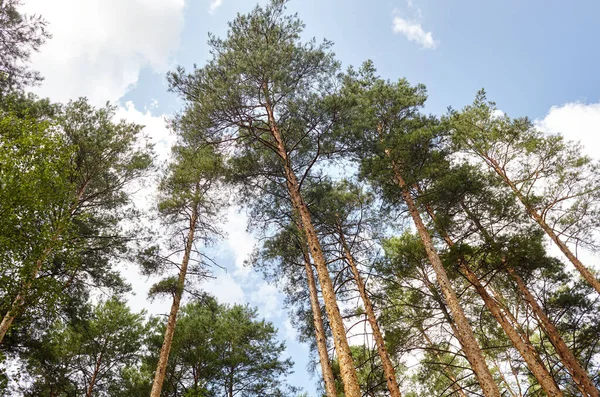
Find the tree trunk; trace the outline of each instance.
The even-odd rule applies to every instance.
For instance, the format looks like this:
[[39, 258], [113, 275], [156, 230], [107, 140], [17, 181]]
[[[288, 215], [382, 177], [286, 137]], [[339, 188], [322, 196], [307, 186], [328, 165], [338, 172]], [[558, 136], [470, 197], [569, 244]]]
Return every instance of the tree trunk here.
[[522, 279], [511, 266], [504, 262], [505, 267], [517, 285], [519, 291], [532, 310], [535, 316], [541, 324], [551, 343], [560, 357], [567, 370], [570, 374], [578, 388], [584, 396], [596, 397], [600, 397], [600, 391], [595, 386], [586, 371], [566, 344], [557, 329], [544, 312], [533, 295], [529, 290]]
[[278, 152], [283, 164], [287, 187], [294, 209], [298, 213], [316, 269], [332, 332], [346, 397], [362, 397], [342, 317], [338, 306], [334, 289], [324, 255], [314, 227], [310, 213], [300, 192], [300, 187], [297, 177], [292, 169], [282, 137], [274, 117], [273, 109], [268, 96], [265, 91], [266, 109], [271, 133], [277, 144]]
[[508, 177], [506, 173], [495, 160], [485, 155], [483, 156], [491, 165], [494, 170], [510, 188], [519, 200], [524, 206], [529, 216], [539, 224], [540, 226], [580, 273], [585, 280], [600, 294], [600, 282], [595, 276], [573, 253], [569, 248], [546, 222], [544, 218], [532, 206], [528, 204], [526, 199], [518, 188]]
[[366, 287], [346, 241], [343, 231], [338, 227], [339, 235], [342, 245], [344, 253], [344, 257], [350, 266], [353, 275], [360, 295], [365, 307], [367, 318], [372, 330], [374, 339], [382, 362], [383, 369], [387, 384], [388, 389], [391, 397], [402, 397], [393, 365], [384, 342], [383, 336], [378, 324], [371, 301], [366, 291]]
[[[423, 243], [427, 256], [435, 271], [437, 280], [454, 320], [458, 332], [456, 336], [460, 343], [482, 389], [483, 393], [486, 397], [500, 397], [501, 395], [497, 386], [486, 363], [480, 348], [469, 323], [455, 293], [431, 238], [424, 224], [418, 209], [414, 201], [406, 183], [402, 177], [395, 162], [391, 160], [396, 181], [401, 189], [403, 198], [415, 225], [418, 233]], [[386, 151], [389, 157], [389, 151]]]
[[[7, 311], [0, 324], [0, 345], [21, 308], [25, 302], [25, 297], [38, 274], [41, 270], [45, 261], [54, 249], [54, 245], [58, 239], [62, 236], [64, 224], [60, 224], [52, 237], [49, 244], [44, 250], [41, 255], [36, 261], [35, 267], [31, 275], [31, 279], [27, 280], [13, 301], [9, 310]], [[74, 202], [69, 210], [69, 219], [74, 215], [79, 205], [88, 186], [89, 180], [86, 180], [79, 188]]]
[[103, 353], [101, 352], [96, 362], [93, 373], [88, 386], [86, 394], [86, 397], [91, 397], [92, 395], [93, 390], [99, 371], [101, 363], [101, 361]]
[[186, 244], [178, 279], [177, 288], [174, 294], [164, 338], [159, 357], [151, 391], [150, 397], [160, 397], [167, 369], [169, 355], [176, 325], [176, 321], [184, 289], [187, 270], [193, 245], [195, 229], [198, 218], [198, 206], [195, 205], [192, 212]]
[[[596, 387], [585, 370], [563, 340], [557, 329], [544, 312], [533, 295], [529, 290], [523, 280], [516, 272], [513, 267], [508, 264], [505, 258], [501, 258], [504, 267], [515, 282], [520, 293], [525, 301], [530, 307], [545, 333], [561, 359], [562, 362], [574, 381], [577, 387], [584, 396], [596, 397], [600, 397], [600, 391]], [[475, 216], [463, 205], [463, 208], [470, 219], [474, 222], [486, 241], [495, 246], [496, 244], [492, 237]]]
[[308, 253], [303, 246], [303, 252], [305, 268], [307, 275], [309, 295], [311, 307], [313, 315], [313, 322], [315, 330], [315, 335], [325, 389], [327, 397], [337, 397], [337, 393], [335, 385], [335, 380], [331, 366], [326, 341], [326, 337], [320, 305], [318, 298], [318, 293], [312, 267]]
[[[505, 332], [515, 348], [519, 351], [529, 369], [545, 392], [550, 396], [562, 397], [563, 395], [555, 381], [540, 358], [532, 344], [522, 338], [519, 332], [515, 329], [497, 301], [490, 295], [482, 284], [477, 276], [472, 270], [464, 258], [458, 258], [459, 270], [465, 275], [467, 279], [474, 287], [477, 292], [481, 297], [486, 307]], [[455, 245], [449, 235], [443, 230], [437, 229], [446, 243], [450, 248]], [[435, 225], [436, 219], [435, 214], [429, 205], [426, 210]]]

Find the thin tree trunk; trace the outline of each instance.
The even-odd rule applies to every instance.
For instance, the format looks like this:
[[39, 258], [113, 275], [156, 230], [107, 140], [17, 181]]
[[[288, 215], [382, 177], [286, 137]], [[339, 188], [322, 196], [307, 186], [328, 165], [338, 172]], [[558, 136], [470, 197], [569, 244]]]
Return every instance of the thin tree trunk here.
[[93, 373], [88, 386], [86, 394], [86, 397], [91, 397], [92, 395], [93, 390], [99, 371], [101, 363], [101, 361], [103, 353], [101, 352], [96, 362]]
[[[459, 258], [458, 263], [460, 269], [481, 297], [486, 307], [502, 328], [514, 346], [519, 352], [523, 358], [527, 366], [545, 392], [550, 396], [562, 397], [563, 395], [554, 379], [538, 355], [533, 345], [524, 340], [511, 323], [498, 303], [487, 291], [477, 276], [463, 258]], [[456, 245], [445, 231], [438, 228], [438, 230], [444, 240], [449, 247]], [[426, 210], [435, 225], [436, 217], [431, 207], [427, 206]]]
[[282, 137], [274, 117], [273, 110], [265, 87], [266, 107], [270, 129], [273, 137], [277, 143], [278, 153], [283, 163], [287, 187], [294, 209], [298, 213], [316, 269], [332, 332], [346, 397], [361, 397], [361, 393], [342, 317], [337, 302], [335, 293], [325, 258], [313, 224], [310, 213], [300, 192], [300, 186], [297, 177], [292, 169]]
[[[445, 374], [452, 382], [452, 387], [453, 391], [461, 396], [459, 397], [467, 397], [467, 396], [463, 389], [458, 382], [456, 377], [448, 366], [443, 364], [440, 354], [437, 350], [432, 350], [437, 359], [443, 367]], [[434, 344], [433, 343], [423, 328], [421, 332], [424, 338], [428, 345], [433, 348]]]
[[372, 330], [374, 339], [382, 362], [383, 369], [387, 384], [388, 389], [391, 397], [401, 397], [401, 393], [398, 385], [394, 367], [388, 353], [383, 336], [378, 324], [371, 301], [367, 293], [366, 288], [347, 243], [343, 232], [338, 225], [338, 230], [344, 253], [344, 257], [349, 264], [362, 300], [364, 304], [367, 318]]
[[[0, 345], [21, 308], [24, 304], [26, 295], [33, 284], [33, 282], [41, 270], [45, 261], [55, 249], [54, 245], [62, 235], [64, 225], [60, 224], [52, 237], [49, 244], [44, 250], [41, 255], [36, 261], [36, 263], [30, 279], [25, 283], [13, 301], [10, 308], [4, 316], [0, 325]], [[69, 218], [73, 216], [79, 205], [88, 186], [89, 180], [86, 180], [78, 190], [76, 198], [69, 210]]]
[[[392, 164], [395, 178], [402, 192], [402, 196], [407, 206], [418, 233], [423, 243], [427, 256], [435, 271], [437, 280], [445, 299], [454, 319], [458, 332], [456, 336], [460, 343], [482, 389], [483, 393], [486, 397], [500, 397], [501, 395], [482, 354], [480, 347], [473, 333], [472, 329], [460, 304], [431, 238], [424, 224], [420, 214], [406, 183], [402, 177], [395, 162], [390, 159]], [[389, 157], [389, 151], [385, 152]]]
[[174, 335], [176, 325], [176, 321], [185, 285], [185, 279], [193, 245], [195, 229], [198, 218], [198, 207], [196, 204], [193, 209], [190, 221], [188, 234], [184, 254], [180, 269], [177, 286], [173, 299], [163, 341], [150, 395], [150, 397], [160, 397], [167, 369], [169, 355]]
[[551, 343], [560, 357], [567, 370], [571, 375], [576, 385], [584, 396], [596, 397], [600, 397], [600, 391], [596, 387], [583, 367], [561, 337], [559, 331], [550, 320], [527, 287], [522, 279], [511, 266], [504, 262], [504, 266], [517, 285], [519, 291], [532, 310], [535, 316], [541, 324]]
[[595, 276], [573, 253], [569, 248], [546, 222], [539, 212], [537, 211], [529, 204], [524, 196], [514, 183], [508, 177], [506, 173], [495, 160], [485, 155], [483, 156], [491, 165], [494, 170], [504, 181], [508, 185], [515, 195], [524, 206], [529, 216], [539, 224], [539, 225], [580, 273], [585, 280], [600, 294], [600, 281]]
[[307, 275], [310, 302], [313, 315], [313, 322], [315, 330], [315, 335], [325, 389], [327, 397], [337, 397], [337, 393], [335, 384], [335, 380], [330, 362], [326, 341], [326, 337], [320, 304], [318, 298], [318, 293], [312, 267], [308, 253], [303, 247], [304, 262]]
[[[512, 266], [507, 263], [504, 257], [501, 260], [504, 267], [515, 282], [520, 293], [525, 301], [530, 307], [545, 333], [561, 359], [562, 362], [574, 381], [577, 387], [584, 396], [596, 397], [600, 397], [600, 391], [596, 387], [586, 371], [566, 344], [555, 326], [550, 320], [541, 307], [522, 279], [516, 272]], [[482, 234], [485, 240], [494, 246], [496, 244], [492, 237], [475, 216], [463, 205], [463, 208], [469, 217], [475, 224]]]

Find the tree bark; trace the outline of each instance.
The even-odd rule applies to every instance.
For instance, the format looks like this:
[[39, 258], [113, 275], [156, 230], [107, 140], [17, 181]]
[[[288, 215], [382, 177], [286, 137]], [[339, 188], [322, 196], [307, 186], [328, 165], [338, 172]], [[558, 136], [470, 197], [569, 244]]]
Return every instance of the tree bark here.
[[193, 245], [195, 229], [198, 218], [198, 206], [196, 203], [191, 214], [189, 227], [184, 254], [180, 269], [177, 286], [173, 299], [163, 341], [150, 395], [150, 397], [160, 397], [166, 373], [169, 355], [175, 331], [177, 315], [179, 310], [185, 284], [185, 279]]
[[290, 163], [285, 145], [274, 115], [272, 106], [265, 85], [265, 108], [267, 112], [270, 131], [277, 145], [278, 153], [283, 164], [287, 187], [294, 210], [298, 213], [316, 269], [332, 332], [346, 397], [362, 397], [355, 368], [347, 338], [345, 327], [337, 302], [333, 284], [330, 277], [328, 267], [308, 209], [300, 192], [300, 185]]
[[[532, 344], [522, 338], [521, 334], [514, 328], [511, 322], [507, 317], [499, 304], [487, 291], [477, 276], [472, 270], [464, 258], [459, 258], [458, 263], [459, 269], [473, 286], [482, 299], [489, 311], [505, 332], [512, 344], [519, 352], [523, 358], [528, 368], [537, 380], [544, 391], [550, 396], [562, 397], [563, 395], [554, 379], [540, 358]], [[455, 244], [446, 231], [438, 229], [444, 240], [449, 247], [453, 247]], [[435, 225], [436, 218], [432, 209], [428, 206], [426, 210]]]
[[[560, 357], [562, 362], [574, 381], [577, 387], [584, 396], [596, 397], [600, 397], [600, 391], [596, 387], [584, 368], [579, 362], [562, 338], [558, 330], [550, 320], [541, 307], [522, 279], [516, 272], [512, 266], [507, 263], [505, 258], [502, 258], [502, 264], [516, 284], [519, 292], [531, 309], [541, 325], [544, 332], [548, 337], [551, 343]], [[495, 246], [496, 244], [492, 237], [483, 226], [467, 208], [462, 206], [470, 219], [474, 222], [486, 241]]]
[[546, 222], [539, 212], [537, 211], [529, 204], [524, 196], [502, 168], [495, 160], [483, 154], [484, 159], [486, 159], [493, 169], [510, 188], [518, 199], [524, 206], [528, 215], [539, 224], [539, 225], [580, 273], [585, 280], [600, 294], [600, 282], [595, 276], [573, 253], [569, 248]]
[[[412, 218], [418, 233], [423, 243], [427, 256], [435, 271], [437, 280], [448, 306], [452, 314], [458, 332], [456, 336], [460, 343], [482, 389], [483, 393], [486, 397], [500, 397], [501, 395], [497, 386], [486, 363], [480, 348], [470, 325], [454, 291], [452, 286], [431, 238], [424, 224], [418, 209], [410, 192], [406, 183], [402, 177], [394, 160], [390, 159], [391, 161], [396, 181], [401, 189], [403, 199], [407, 205], [410, 214]], [[385, 152], [389, 156], [389, 150]]]
[[308, 253], [303, 249], [304, 262], [307, 275], [309, 295], [310, 302], [313, 315], [313, 322], [315, 330], [315, 335], [325, 389], [327, 397], [337, 397], [337, 393], [335, 385], [335, 380], [330, 362], [326, 341], [326, 337], [320, 305], [318, 298], [318, 293], [312, 267]]
[[93, 390], [99, 371], [101, 363], [101, 361], [103, 353], [101, 352], [96, 362], [93, 373], [88, 386], [86, 393], [86, 397], [91, 397], [92, 395]]
[[344, 256], [350, 267], [360, 295], [365, 307], [367, 318], [372, 330], [377, 349], [380, 356], [387, 385], [391, 397], [402, 397], [397, 380], [394, 367], [388, 353], [383, 336], [378, 324], [371, 301], [367, 293], [365, 285], [351, 253], [343, 232], [338, 225], [338, 229], [340, 239], [344, 253]]
[[515, 282], [521, 295], [531, 308], [535, 316], [541, 324], [551, 343], [560, 357], [567, 370], [571, 375], [576, 385], [584, 396], [596, 397], [600, 397], [600, 391], [596, 387], [583, 367], [561, 337], [559, 331], [550, 320], [527, 287], [522, 279], [515, 271], [512, 267], [505, 262], [504, 264], [506, 269]]

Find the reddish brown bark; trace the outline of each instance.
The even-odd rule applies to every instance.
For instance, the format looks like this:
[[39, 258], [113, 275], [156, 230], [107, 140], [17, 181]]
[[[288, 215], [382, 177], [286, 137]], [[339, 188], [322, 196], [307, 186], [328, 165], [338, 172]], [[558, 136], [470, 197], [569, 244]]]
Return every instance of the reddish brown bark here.
[[542, 215], [531, 206], [526, 198], [517, 187], [498, 163], [498, 162], [488, 156], [483, 155], [484, 157], [494, 170], [509, 187], [524, 206], [529, 216], [539, 224], [539, 225], [580, 273], [585, 280], [600, 294], [600, 281], [595, 276], [573, 253], [570, 249], [547, 223]]
[[335, 380], [331, 366], [326, 341], [326, 337], [320, 304], [318, 298], [318, 293], [312, 267], [308, 253], [303, 248], [304, 261], [307, 277], [309, 296], [313, 317], [313, 322], [315, 330], [315, 335], [325, 389], [327, 397], [337, 397], [337, 393], [335, 385]]
[[532, 310], [535, 316], [542, 326], [551, 343], [560, 357], [567, 370], [571, 375], [575, 383], [584, 396], [596, 397], [600, 397], [600, 392], [595, 386], [586, 371], [566, 344], [557, 329], [547, 316], [521, 278], [512, 267], [505, 263], [505, 267], [517, 285], [519, 291]]
[[[488, 397], [500, 397], [501, 395], [482, 354], [480, 347], [474, 335], [471, 327], [459, 302], [431, 238], [424, 224], [416, 204], [395, 162], [391, 159], [395, 179], [401, 189], [403, 199], [406, 204], [425, 249], [428, 258], [436, 274], [437, 282], [440, 288], [452, 315], [458, 332], [455, 336], [459, 341], [481, 387], [484, 395]], [[389, 157], [389, 150], [387, 153]]]
[[[477, 276], [471, 269], [467, 262], [460, 258], [458, 262], [460, 270], [474, 287], [477, 292], [492, 315], [505, 332], [511, 342], [523, 358], [528, 368], [537, 380], [544, 391], [550, 396], [562, 397], [563, 395], [554, 379], [540, 358], [532, 344], [527, 340], [523, 339], [521, 334], [517, 331], [508, 317], [496, 300], [490, 295], [482, 284]], [[443, 230], [438, 230], [449, 247], [453, 247], [455, 244], [448, 234]], [[435, 214], [431, 208], [427, 206], [426, 210], [435, 225], [436, 219]]]
[[276, 143], [277, 152], [283, 164], [287, 187], [293, 207], [299, 216], [316, 269], [317, 275], [331, 328], [342, 380], [346, 397], [362, 397], [361, 393], [343, 321], [338, 305], [333, 285], [322, 249], [313, 224], [311, 215], [300, 192], [300, 184], [291, 166], [287, 151], [273, 113], [273, 109], [265, 85], [265, 108], [267, 112], [269, 125], [272, 136]]
[[368, 322], [371, 327], [379, 355], [381, 359], [384, 373], [388, 389], [391, 397], [401, 397], [401, 394], [393, 365], [388, 353], [381, 330], [377, 321], [371, 301], [367, 293], [366, 287], [346, 241], [343, 231], [339, 227], [339, 234], [345, 258], [349, 264], [362, 300], [364, 304]]
[[100, 368], [102, 357], [102, 351], [99, 355], [94, 368], [86, 393], [86, 397], [91, 397]]
[[198, 218], [198, 208], [196, 204], [193, 209], [191, 214], [187, 239], [178, 279], [176, 290], [173, 299], [163, 341], [150, 395], [150, 397], [160, 397], [166, 373], [170, 351], [176, 326], [176, 321], [184, 289], [187, 270], [193, 245], [195, 229]]

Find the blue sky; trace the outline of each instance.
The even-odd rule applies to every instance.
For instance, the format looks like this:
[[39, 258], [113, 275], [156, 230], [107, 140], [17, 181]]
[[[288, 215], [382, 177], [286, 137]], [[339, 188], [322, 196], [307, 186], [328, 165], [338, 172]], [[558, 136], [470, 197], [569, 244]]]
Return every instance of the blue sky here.
[[[392, 79], [406, 77], [411, 83], [425, 83], [429, 93], [427, 111], [440, 115], [449, 106], [460, 108], [472, 101], [478, 89], [486, 88], [489, 98], [497, 102], [499, 108], [513, 116], [530, 116], [544, 131], [564, 133], [568, 138], [582, 140], [589, 154], [595, 156], [600, 148], [600, 53], [598, 49], [600, 1], [467, 1], [401, 0], [393, 1], [291, 0], [289, 12], [297, 12], [306, 25], [305, 36], [333, 40], [336, 54], [344, 67], [372, 59], [382, 76]], [[160, 158], [165, 159], [173, 139], [164, 122], [182, 103], [167, 91], [165, 73], [180, 64], [189, 69], [195, 63], [202, 66], [209, 54], [206, 42], [209, 31], [221, 37], [226, 33], [227, 23], [239, 12], [246, 12], [256, 4], [252, 0], [24, 0], [26, 11], [46, 16], [54, 37], [33, 59], [34, 65], [47, 78], [37, 93], [61, 102], [84, 95], [98, 105], [109, 100], [120, 105], [118, 116], [146, 125], [146, 131], [156, 144]], [[297, 343], [276, 288], [265, 283], [242, 264], [254, 245], [253, 237], [245, 232], [245, 216], [230, 210], [228, 222], [223, 226], [230, 236], [211, 249], [216, 260], [229, 271], [216, 271], [217, 278], [204, 284], [205, 288], [227, 302], [248, 302], [259, 307], [261, 315], [276, 323], [289, 346], [288, 352], [297, 363], [290, 381], [313, 394], [315, 381], [306, 371], [308, 347]], [[141, 279], [133, 268], [126, 271], [136, 293], [129, 301], [136, 310], [145, 308], [154, 313], [167, 312], [168, 302], [147, 303], [144, 297], [152, 280]], [[145, 195], [139, 198], [141, 207], [152, 203]]]

